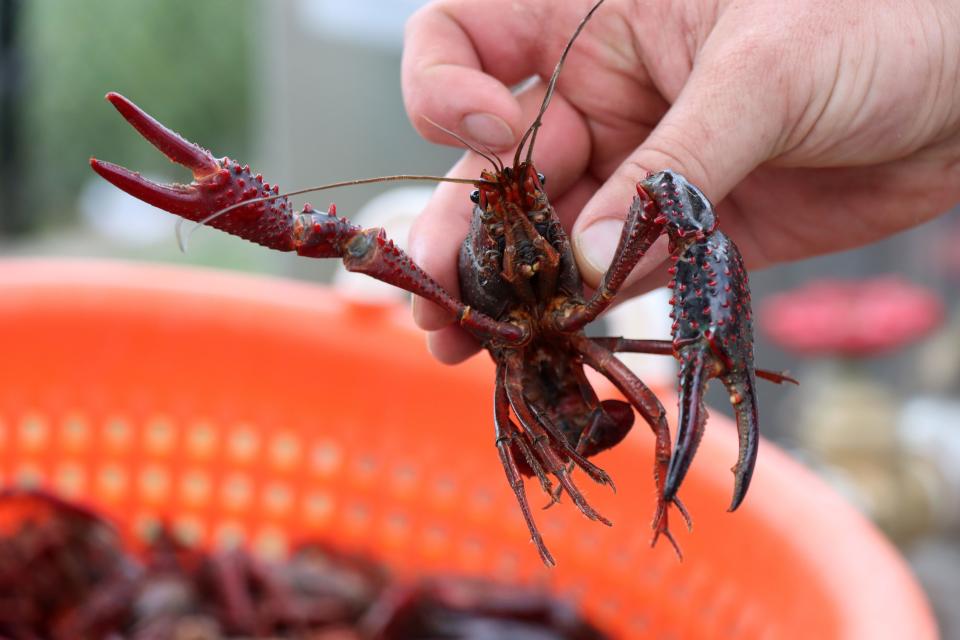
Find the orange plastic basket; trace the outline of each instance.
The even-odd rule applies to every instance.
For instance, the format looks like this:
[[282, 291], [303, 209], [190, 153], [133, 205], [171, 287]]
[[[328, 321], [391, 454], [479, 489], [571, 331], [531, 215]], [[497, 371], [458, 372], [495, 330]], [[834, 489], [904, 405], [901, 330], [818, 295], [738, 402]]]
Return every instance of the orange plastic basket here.
[[483, 355], [453, 369], [433, 362], [403, 309], [357, 305], [316, 286], [188, 269], [98, 262], [0, 261], [0, 334], [4, 343], [0, 385], [0, 480], [39, 483], [92, 502], [132, 532], [163, 517], [182, 534], [206, 545], [243, 540], [266, 553], [281, 553], [289, 540], [318, 537], [378, 557], [400, 572], [453, 571], [544, 583], [579, 600], [598, 624], [624, 638], [934, 638], [937, 633], [926, 601], [898, 555], [871, 526], [823, 484], [768, 443], [763, 444], [750, 494], [739, 512], [727, 514], [737, 440], [729, 423], [714, 416], [682, 493], [696, 523], [692, 534], [676, 528], [686, 559], [680, 564], [667, 544], [649, 548], [653, 495], [651, 436], [638, 427], [622, 445], [598, 458], [620, 487], [616, 495], [579, 477], [592, 502], [615, 523], [611, 529], [585, 519], [568, 502], [536, 514], [559, 567], [545, 570], [531, 544], [495, 452], [491, 411], [492, 363]]

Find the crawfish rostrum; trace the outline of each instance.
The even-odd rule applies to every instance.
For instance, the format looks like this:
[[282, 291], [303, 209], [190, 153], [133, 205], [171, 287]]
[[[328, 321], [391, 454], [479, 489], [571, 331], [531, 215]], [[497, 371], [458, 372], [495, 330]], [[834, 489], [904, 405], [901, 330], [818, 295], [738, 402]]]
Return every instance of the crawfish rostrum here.
[[267, 562], [239, 548], [209, 552], [184, 545], [165, 527], [158, 527], [138, 558], [126, 552], [115, 529], [94, 512], [42, 491], [10, 489], [0, 492], [0, 638], [12, 640], [64, 640], [108, 638], [115, 640], [225, 640], [229, 638], [299, 638], [315, 640], [415, 640], [419, 638], [542, 640], [603, 640], [608, 637], [585, 620], [571, 605], [539, 589], [454, 577], [428, 577], [412, 583], [392, 579], [384, 567], [366, 558], [351, 555], [318, 542], [301, 545], [284, 561]]
[[[475, 184], [473, 218], [458, 259], [462, 301], [454, 298], [377, 228], [363, 229], [336, 215], [333, 204], [326, 213], [307, 205], [297, 214], [287, 198], [246, 167], [228, 158], [218, 158], [163, 126], [123, 96], [112, 92], [106, 97], [142, 135], [172, 160], [188, 167], [195, 177], [190, 185], [158, 185], [120, 166], [91, 158], [95, 172], [129, 194], [189, 220], [206, 224], [270, 248], [316, 258], [341, 258], [348, 270], [364, 273], [427, 299], [447, 310], [491, 355], [496, 364], [494, 420], [498, 453], [531, 535], [545, 564], [554, 562], [534, 522], [524, 488], [524, 476], [534, 477], [555, 502], [564, 491], [588, 518], [610, 523], [591, 507], [570, 476], [576, 466], [598, 483], [613, 485], [609, 476], [588, 459], [620, 442], [633, 425], [635, 409], [655, 433], [654, 477], [658, 495], [653, 524], [653, 543], [663, 534], [680, 552], [668, 526], [668, 507], [675, 506], [689, 525], [690, 520], [677, 494], [702, 436], [706, 413], [701, 401], [708, 379], [718, 378], [727, 386], [736, 412], [740, 443], [731, 510], [739, 506], [748, 488], [757, 453], [758, 423], [754, 388], [756, 375], [778, 382], [790, 379], [780, 374], [754, 370], [748, 281], [741, 257], [732, 240], [718, 230], [714, 207], [701, 191], [678, 173], [665, 169], [640, 180], [609, 270], [592, 296], [586, 298], [570, 242], [544, 190], [544, 178], [532, 164], [532, 146], [564, 60], [575, 38], [602, 1], [595, 4], [568, 42], [552, 75], [538, 116], [522, 138], [511, 165], [460, 140], [494, 165], [477, 179], [449, 179]], [[656, 239], [666, 233], [675, 265], [672, 269], [673, 341], [586, 337], [583, 328], [609, 307], [627, 276]], [[678, 444], [673, 451], [665, 410], [656, 395], [614, 355], [617, 351], [675, 355], [680, 364]], [[627, 400], [600, 400], [584, 374], [585, 364], [611, 380]]]

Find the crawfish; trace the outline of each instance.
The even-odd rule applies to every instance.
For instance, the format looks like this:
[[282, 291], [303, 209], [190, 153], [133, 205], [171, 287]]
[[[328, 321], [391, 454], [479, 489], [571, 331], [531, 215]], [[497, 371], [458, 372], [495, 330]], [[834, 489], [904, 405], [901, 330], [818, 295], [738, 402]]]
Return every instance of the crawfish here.
[[[106, 96], [128, 122], [168, 157], [193, 171], [191, 185], [159, 185], [122, 167], [91, 158], [92, 169], [119, 188], [159, 208], [274, 249], [317, 258], [341, 258], [348, 270], [364, 273], [429, 300], [447, 310], [489, 352], [496, 364], [494, 399], [495, 444], [504, 469], [534, 543], [546, 565], [555, 564], [534, 521], [525, 491], [524, 476], [534, 477], [555, 502], [564, 491], [587, 518], [611, 524], [590, 505], [570, 476], [576, 466], [598, 483], [613, 486], [610, 476], [588, 459], [620, 442], [633, 426], [635, 409], [654, 432], [655, 444], [654, 475], [657, 491], [652, 544], [663, 534], [680, 553], [668, 525], [668, 508], [675, 505], [689, 527], [691, 521], [677, 494], [703, 432], [706, 413], [701, 402], [707, 380], [717, 377], [728, 387], [736, 411], [740, 443], [731, 511], [744, 500], [756, 458], [758, 433], [748, 281], [740, 254], [733, 242], [716, 228], [715, 210], [704, 194], [681, 175], [666, 169], [639, 181], [612, 263], [594, 294], [586, 299], [569, 240], [544, 190], [544, 177], [532, 164], [532, 147], [564, 61], [577, 36], [603, 0], [593, 5], [566, 45], [552, 75], [538, 115], [521, 140], [510, 166], [448, 131], [493, 165], [477, 179], [395, 176], [339, 183], [320, 188], [394, 179], [428, 179], [472, 183], [473, 219], [458, 259], [462, 301], [453, 297], [378, 228], [364, 229], [337, 215], [334, 204], [324, 213], [307, 205], [297, 214], [285, 195], [233, 159], [219, 158], [168, 129], [124, 97], [113, 92]], [[666, 233], [673, 257], [673, 341], [588, 338], [582, 328], [609, 307], [628, 274], [657, 238]], [[656, 395], [615, 356], [614, 352], [673, 354], [680, 362], [678, 445], [673, 452], [665, 410]], [[611, 380], [627, 400], [599, 400], [584, 372], [585, 364]], [[775, 372], [760, 372], [778, 383], [788, 378]]]

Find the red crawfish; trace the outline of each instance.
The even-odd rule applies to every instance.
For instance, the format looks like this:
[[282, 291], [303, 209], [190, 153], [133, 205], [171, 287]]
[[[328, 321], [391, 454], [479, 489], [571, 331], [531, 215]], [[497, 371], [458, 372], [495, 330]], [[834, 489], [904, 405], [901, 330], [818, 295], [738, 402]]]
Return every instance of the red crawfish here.
[[141, 575], [139, 568], [124, 555], [119, 532], [88, 507], [68, 502], [44, 490], [6, 487], [0, 490], [0, 637], [13, 640], [43, 638], [64, 639], [105, 637], [108, 630], [123, 620]]
[[[324, 213], [307, 205], [297, 214], [285, 195], [233, 159], [219, 158], [163, 126], [124, 97], [112, 92], [106, 97], [143, 136], [174, 161], [192, 170], [194, 179], [190, 185], [159, 185], [119, 166], [91, 158], [92, 169], [119, 188], [155, 206], [274, 249], [317, 258], [341, 258], [348, 270], [364, 273], [434, 302], [446, 310], [487, 349], [495, 362], [494, 421], [498, 454], [533, 540], [545, 564], [554, 563], [532, 517], [522, 476], [534, 477], [555, 502], [564, 491], [587, 518], [611, 524], [589, 504], [570, 476], [576, 466], [596, 482], [613, 486], [610, 477], [588, 459], [620, 442], [632, 427], [635, 409], [655, 433], [654, 476], [658, 495], [653, 524], [653, 543], [663, 534], [677, 548], [668, 526], [668, 506], [675, 505], [689, 526], [689, 517], [677, 495], [703, 432], [706, 412], [701, 401], [708, 379], [717, 377], [728, 387], [736, 411], [740, 443], [731, 511], [742, 503], [756, 460], [758, 433], [748, 281], [740, 254], [731, 240], [717, 229], [714, 208], [702, 192], [680, 175], [666, 169], [639, 181], [612, 263], [595, 293], [586, 299], [568, 238], [544, 190], [544, 179], [531, 161], [536, 135], [564, 61], [577, 35], [600, 5], [599, 0], [579, 24], [556, 65], [538, 115], [521, 140], [511, 165], [459, 139], [493, 165], [477, 179], [395, 176], [338, 183], [320, 188], [408, 178], [473, 183], [473, 219], [459, 254], [460, 301], [452, 296], [377, 228], [363, 229], [336, 215], [334, 204]], [[610, 306], [624, 280], [653, 242], [667, 233], [673, 258], [673, 341], [588, 338], [582, 328]], [[673, 452], [665, 410], [655, 394], [615, 356], [614, 351], [672, 354], [681, 362], [678, 445]], [[611, 380], [627, 400], [599, 400], [584, 373], [585, 364]], [[776, 383], [787, 379], [779, 373], [759, 372]]]

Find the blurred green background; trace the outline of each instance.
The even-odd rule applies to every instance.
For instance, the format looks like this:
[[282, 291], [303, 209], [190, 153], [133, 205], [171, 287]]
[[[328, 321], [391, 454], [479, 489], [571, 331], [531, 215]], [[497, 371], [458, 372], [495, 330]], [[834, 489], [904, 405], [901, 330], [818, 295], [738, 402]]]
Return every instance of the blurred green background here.
[[151, 147], [118, 125], [117, 114], [101, 100], [107, 91], [118, 90], [144, 104], [163, 105], [164, 118], [186, 135], [241, 158], [249, 154], [250, 83], [249, 70], [252, 59], [252, 3], [245, 0], [154, 0], [145, 2], [33, 0], [19, 3], [19, 90], [17, 109], [21, 122], [18, 144], [26, 169], [20, 210], [7, 210], [2, 221], [8, 233], [33, 233], [72, 223], [78, 193], [91, 174], [83, 159], [92, 156], [119, 159], [146, 172], [166, 171], [168, 162]]

